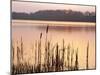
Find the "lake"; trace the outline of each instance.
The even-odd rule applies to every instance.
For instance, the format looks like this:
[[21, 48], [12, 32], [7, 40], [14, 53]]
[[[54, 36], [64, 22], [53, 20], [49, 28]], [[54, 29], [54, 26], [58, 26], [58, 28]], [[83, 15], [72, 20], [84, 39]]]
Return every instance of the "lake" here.
[[[51, 47], [55, 45], [57, 42], [59, 46], [59, 50], [60, 49], [62, 48], [63, 40], [64, 40], [66, 48], [69, 44], [71, 47], [71, 51], [73, 48], [75, 52], [76, 51], [78, 47], [78, 54], [79, 68], [81, 69], [85, 69], [86, 67], [86, 59], [87, 45], [89, 42], [89, 54], [88, 58], [90, 59], [88, 59], [89, 65], [89, 69], [94, 69], [95, 67], [95, 58], [96, 54], [95, 56], [96, 49], [95, 51], [96, 47], [95, 45], [96, 39], [95, 41], [96, 37], [95, 27], [96, 27], [95, 23], [83, 22], [65, 22], [49, 21], [42, 21], [32, 20], [34, 21], [30, 20], [12, 20], [12, 41], [13, 45], [15, 48], [14, 60], [14, 64], [17, 64], [17, 50], [16, 46], [19, 45], [20, 45], [21, 38], [22, 38], [23, 44], [23, 61], [24, 61], [28, 62], [27, 61], [31, 64], [33, 64], [35, 63], [34, 59], [35, 61], [35, 51], [34, 49], [36, 41], [40, 40], [40, 35], [41, 37], [41, 56], [42, 64], [44, 61], [44, 49], [46, 37], [49, 42], [50, 40], [51, 46]], [[65, 52], [65, 59], [66, 63], [64, 64], [67, 64], [67, 52]], [[48, 33], [46, 33], [47, 25], [48, 27]], [[73, 58], [75, 58], [74, 56]], [[74, 59], [73, 61], [75, 61]], [[73, 64], [74, 66], [74, 63]]]

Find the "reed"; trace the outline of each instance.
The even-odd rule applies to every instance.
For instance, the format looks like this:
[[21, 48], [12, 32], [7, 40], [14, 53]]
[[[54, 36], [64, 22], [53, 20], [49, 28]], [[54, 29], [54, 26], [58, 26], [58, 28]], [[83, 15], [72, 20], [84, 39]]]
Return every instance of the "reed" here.
[[11, 67], [12, 71], [11, 69], [11, 75], [15, 74], [15, 70], [14, 66], [15, 68], [14, 62], [15, 50], [14, 46], [14, 42], [12, 40], [11, 49], [12, 49], [11, 52], [11, 59], [12, 59], [11, 63]]
[[17, 47], [17, 65], [21, 64], [20, 63], [20, 49], [18, 45]]
[[71, 56], [71, 70], [73, 70], [73, 61], [74, 49], [72, 49]]
[[23, 41], [21, 36], [20, 48], [21, 46], [21, 61], [23, 61]]
[[89, 41], [87, 45], [87, 50], [86, 61], [86, 68], [88, 71], [88, 64], [89, 52]]
[[34, 70], [37, 66], [37, 41], [35, 41], [35, 49], [34, 56], [35, 54], [35, 59]]
[[64, 44], [64, 40], [63, 38], [63, 43], [62, 52], [63, 50], [62, 55], [62, 62], [63, 60], [62, 64], [63, 64], [62, 68], [64, 71], [64, 67], [65, 57], [64, 59], [65, 53], [65, 48]]
[[68, 65], [67, 66], [69, 71], [70, 69], [70, 43], [67, 48], [67, 59]]
[[[65, 45], [65, 41], [63, 38], [62, 43], [60, 46], [58, 42], [53, 45], [52, 44], [52, 43], [49, 39], [48, 41], [49, 26], [47, 26], [46, 29], [45, 44], [45, 45], [41, 45], [43, 44], [42, 40], [43, 38], [44, 40], [43, 35], [42, 31], [39, 35], [40, 35], [39, 39], [34, 42], [34, 49], [33, 47], [34, 52], [35, 53], [33, 53], [35, 57], [30, 59], [33, 59], [34, 63], [32, 66], [29, 62], [30, 61], [24, 62], [25, 59], [24, 58], [23, 59], [24, 55], [23, 53], [25, 49], [24, 48], [24, 43], [22, 37], [21, 38], [20, 44], [18, 44], [18, 41], [17, 44], [17, 46], [14, 46], [13, 44], [12, 48], [13, 54], [14, 54], [15, 54], [14, 52], [15, 48], [13, 47], [16, 47], [17, 53], [16, 58], [17, 56], [17, 65], [14, 65], [14, 62], [12, 68], [12, 73], [13, 75], [15, 74], [19, 74], [32, 73], [47, 72], [61, 71], [68, 70], [68, 71], [71, 70], [79, 70], [79, 61], [78, 56], [79, 58], [78, 53], [78, 47], [76, 51], [74, 48], [72, 48], [70, 44], [66, 46]], [[88, 42], [87, 49], [87, 54], [86, 59], [87, 57], [86, 63], [87, 61], [86, 65], [87, 69], [88, 69], [88, 56], [89, 48], [89, 44]], [[44, 55], [42, 57], [42, 50], [44, 51]], [[44, 62], [42, 62], [42, 59], [44, 59]], [[14, 59], [14, 55], [13, 56], [13, 60]], [[67, 67], [66, 65], [67, 62]], [[43, 48], [41, 47], [43, 46]], [[74, 60], [76, 61], [73, 61]]]
[[75, 70], [78, 70], [79, 66], [78, 59], [78, 47], [76, 51], [76, 55], [75, 66]]
[[15, 51], [14, 53], [15, 49], [13, 45], [12, 46], [12, 64], [14, 63], [14, 59]]

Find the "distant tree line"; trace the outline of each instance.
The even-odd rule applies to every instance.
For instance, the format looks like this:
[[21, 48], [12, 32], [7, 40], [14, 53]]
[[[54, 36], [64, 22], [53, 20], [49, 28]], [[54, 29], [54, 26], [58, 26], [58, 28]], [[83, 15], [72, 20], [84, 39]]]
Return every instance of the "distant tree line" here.
[[12, 12], [12, 19], [18, 19], [33, 20], [43, 20], [58, 21], [71, 21], [86, 22], [95, 22], [96, 20], [96, 16], [95, 12], [87, 12], [89, 11], [82, 13], [84, 12], [69, 10], [42, 10], [38, 11], [34, 13], [28, 13], [22, 12], [24, 13], [20, 12]]

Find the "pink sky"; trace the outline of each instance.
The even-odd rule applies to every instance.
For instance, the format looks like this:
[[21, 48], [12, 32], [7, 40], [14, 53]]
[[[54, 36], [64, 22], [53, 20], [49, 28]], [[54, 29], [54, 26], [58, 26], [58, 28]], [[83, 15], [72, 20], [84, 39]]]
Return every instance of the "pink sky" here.
[[71, 5], [65, 4], [67, 5], [63, 4], [56, 4], [44, 3], [40, 3], [28, 2], [24, 2], [12, 1], [12, 11], [19, 12], [25, 12], [29, 13], [38, 11], [39, 10], [61, 10], [59, 9], [63, 10], [67, 10], [71, 9], [72, 10], [86, 12], [87, 11], [91, 12], [95, 12], [95, 6], [90, 6], [76, 5]]

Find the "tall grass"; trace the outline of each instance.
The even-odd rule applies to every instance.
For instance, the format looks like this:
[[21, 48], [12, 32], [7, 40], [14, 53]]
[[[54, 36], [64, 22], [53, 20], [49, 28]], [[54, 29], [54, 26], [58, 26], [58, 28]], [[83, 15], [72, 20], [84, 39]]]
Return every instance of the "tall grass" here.
[[62, 49], [63, 53], [62, 54], [62, 64], [63, 64], [62, 68], [64, 71], [64, 67], [65, 57], [64, 59], [65, 54], [65, 50], [64, 39], [63, 40], [63, 45]]
[[[46, 28], [45, 44], [44, 47], [44, 54], [42, 57], [42, 50], [43, 52], [42, 45], [43, 47], [42, 39], [45, 39], [41, 36], [43, 36], [42, 32], [38, 35], [40, 35], [39, 40], [37, 40], [35, 41], [33, 51], [34, 49], [34, 53], [33, 53], [35, 57], [34, 58], [30, 58], [35, 62], [32, 66], [29, 62], [30, 61], [24, 62], [24, 43], [22, 39], [22, 38], [21, 36], [21, 41], [19, 43], [20, 44], [19, 46], [17, 42], [16, 50], [17, 48], [17, 56], [16, 54], [17, 60], [17, 65], [13, 65], [15, 64], [13, 63], [12, 71], [12, 75], [17, 74], [32, 73], [47, 72], [60, 71], [69, 70], [67, 71], [72, 70], [79, 70], [79, 61], [78, 56], [79, 58], [78, 53], [78, 47], [75, 51], [74, 47], [73, 49], [70, 44], [67, 47], [65, 44], [64, 38], [62, 41], [62, 46], [60, 46], [58, 42], [56, 44], [52, 45], [52, 42], [48, 39], [49, 27], [48, 25]], [[86, 59], [87, 57], [86, 63], [87, 61], [86, 65], [87, 69], [88, 69], [88, 54], [89, 48], [89, 44], [88, 42], [87, 49], [87, 54]], [[13, 56], [12, 54], [13, 60], [14, 62], [15, 46], [12, 46]], [[44, 59], [44, 62], [42, 62], [43, 60], [41, 59]], [[67, 62], [67, 67], [66, 65]], [[73, 61], [74, 60], [76, 61]]]
[[89, 41], [87, 45], [87, 50], [86, 61], [86, 69], [88, 69], [88, 59], [89, 55], [88, 57], [89, 53]]
[[77, 47], [76, 55], [75, 66], [75, 70], [78, 70], [79, 66], [78, 57], [78, 49]]
[[69, 71], [70, 69], [70, 43], [67, 48], [67, 59], [68, 65], [67, 66]]
[[72, 49], [71, 56], [71, 67], [72, 69], [70, 70], [73, 70], [73, 59], [74, 49]]

